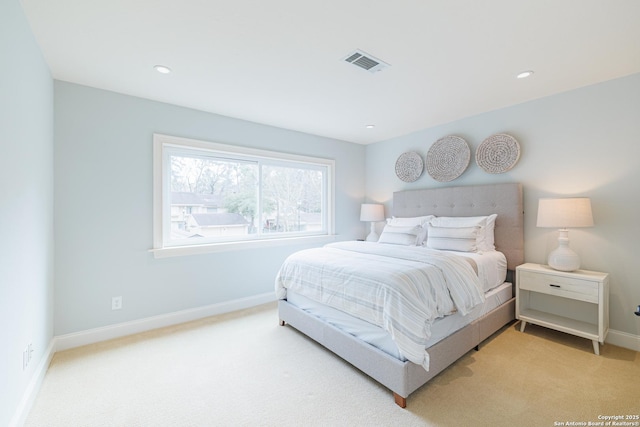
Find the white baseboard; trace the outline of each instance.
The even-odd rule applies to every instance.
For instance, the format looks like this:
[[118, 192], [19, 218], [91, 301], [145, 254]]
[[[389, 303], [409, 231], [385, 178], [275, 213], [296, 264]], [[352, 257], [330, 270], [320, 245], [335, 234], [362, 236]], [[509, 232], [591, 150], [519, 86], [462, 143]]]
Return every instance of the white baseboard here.
[[146, 331], [187, 322], [215, 315], [227, 313], [268, 303], [276, 300], [274, 293], [270, 292], [263, 294], [222, 303], [171, 313], [119, 324], [74, 333], [53, 337], [43, 357], [38, 365], [8, 427], [18, 427], [23, 425], [35, 400], [55, 352]]
[[[23, 425], [34, 402], [53, 356], [55, 352], [120, 337], [195, 320], [215, 315], [227, 313], [275, 301], [275, 296], [272, 292], [231, 301], [152, 317], [84, 331], [53, 337], [29, 384], [9, 426], [16, 427]], [[630, 349], [636, 351], [640, 351], [640, 336], [614, 330], [609, 330], [606, 343]]]
[[50, 342], [31, 379], [16, 410], [12, 419], [9, 424], [10, 427], [16, 427], [23, 426], [26, 420], [30, 410], [34, 403], [54, 354], [55, 354], [55, 338]]
[[252, 307], [277, 300], [274, 293], [271, 292], [254, 296], [192, 309], [185, 310], [128, 322], [62, 335], [55, 337], [55, 351], [59, 351], [130, 335], [155, 329], [187, 322], [211, 316], [230, 312]]
[[628, 333], [610, 329], [607, 335], [605, 342], [614, 345], [636, 351], [640, 351], [640, 336], [631, 334]]

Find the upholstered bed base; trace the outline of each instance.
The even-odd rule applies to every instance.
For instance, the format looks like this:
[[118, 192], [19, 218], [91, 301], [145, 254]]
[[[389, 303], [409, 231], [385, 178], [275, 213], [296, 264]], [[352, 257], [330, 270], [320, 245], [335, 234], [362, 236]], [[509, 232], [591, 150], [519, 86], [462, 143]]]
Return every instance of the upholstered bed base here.
[[421, 366], [408, 361], [402, 361], [393, 357], [371, 345], [335, 327], [283, 300], [279, 301], [279, 314], [281, 325], [288, 324], [319, 343], [385, 386], [393, 392], [397, 404], [402, 407], [406, 407], [406, 399], [409, 395], [501, 328], [515, 319], [515, 299], [512, 299], [429, 348], [430, 368], [428, 372]]

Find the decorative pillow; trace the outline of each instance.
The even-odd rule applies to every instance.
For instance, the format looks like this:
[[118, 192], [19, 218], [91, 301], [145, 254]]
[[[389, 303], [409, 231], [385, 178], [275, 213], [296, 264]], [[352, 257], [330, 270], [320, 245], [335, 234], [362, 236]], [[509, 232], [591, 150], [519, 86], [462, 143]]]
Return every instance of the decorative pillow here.
[[477, 250], [486, 251], [491, 251], [495, 250], [494, 236], [495, 222], [498, 214], [494, 214], [487, 216], [461, 217], [437, 217], [431, 220], [431, 224], [437, 227], [449, 227], [453, 228], [460, 227], [480, 227], [477, 239]]
[[422, 227], [421, 233], [419, 235], [416, 243], [418, 246], [423, 245], [426, 238], [427, 232], [427, 225], [435, 216], [433, 215], [425, 215], [427, 216], [411, 217], [403, 217], [401, 218], [397, 217], [387, 218], [387, 225], [398, 226], [414, 226], [418, 225]]
[[437, 227], [429, 224], [428, 228], [427, 247], [434, 249], [467, 252], [475, 252], [478, 250], [477, 243], [477, 236], [480, 230], [481, 226], [463, 227]]
[[417, 245], [418, 235], [422, 232], [422, 228], [420, 225], [410, 226], [395, 226], [387, 224], [384, 228], [382, 233], [378, 241], [380, 243], [385, 243], [403, 245]]

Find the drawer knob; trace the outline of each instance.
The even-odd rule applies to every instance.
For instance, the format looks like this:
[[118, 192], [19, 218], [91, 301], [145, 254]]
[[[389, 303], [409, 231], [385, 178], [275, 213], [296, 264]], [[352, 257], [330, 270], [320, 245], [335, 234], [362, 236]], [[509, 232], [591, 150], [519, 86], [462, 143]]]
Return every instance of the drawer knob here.
[[554, 284], [549, 284], [550, 287], [559, 288], [562, 286]]

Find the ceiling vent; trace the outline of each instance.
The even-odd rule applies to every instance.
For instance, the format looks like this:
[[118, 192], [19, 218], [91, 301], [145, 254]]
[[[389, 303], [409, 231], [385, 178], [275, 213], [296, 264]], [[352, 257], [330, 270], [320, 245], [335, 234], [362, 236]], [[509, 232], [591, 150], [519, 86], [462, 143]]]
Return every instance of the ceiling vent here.
[[355, 50], [355, 51], [346, 56], [343, 60], [349, 63], [359, 67], [371, 73], [375, 73], [380, 71], [390, 66], [390, 64], [384, 62], [363, 51], [359, 50]]

